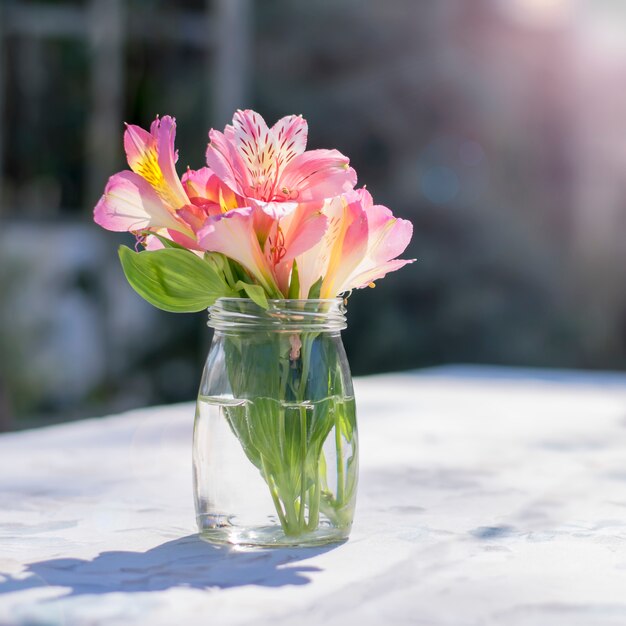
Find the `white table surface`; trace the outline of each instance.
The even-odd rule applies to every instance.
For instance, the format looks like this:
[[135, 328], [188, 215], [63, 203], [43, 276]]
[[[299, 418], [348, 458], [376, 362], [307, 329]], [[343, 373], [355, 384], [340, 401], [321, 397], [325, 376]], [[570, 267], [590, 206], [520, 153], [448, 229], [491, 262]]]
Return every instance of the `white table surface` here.
[[363, 378], [356, 381], [361, 443], [360, 497], [351, 540], [330, 548], [254, 550], [212, 547], [196, 538], [191, 485], [190, 444], [194, 408], [190, 404], [146, 409], [116, 416], [0, 436], [0, 625], [180, 625], [211, 624], [336, 625], [401, 624], [467, 626], [547, 625], [586, 626], [626, 624], [626, 378], [584, 376], [532, 379], [521, 372], [444, 369], [440, 372]]

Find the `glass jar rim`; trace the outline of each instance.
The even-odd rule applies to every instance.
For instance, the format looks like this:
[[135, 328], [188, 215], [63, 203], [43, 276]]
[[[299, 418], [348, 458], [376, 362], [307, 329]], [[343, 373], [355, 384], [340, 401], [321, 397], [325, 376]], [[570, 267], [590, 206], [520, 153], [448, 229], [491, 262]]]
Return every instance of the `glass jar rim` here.
[[251, 331], [265, 330], [269, 331], [300, 332], [308, 331], [313, 332], [338, 331], [347, 327], [345, 299], [339, 297], [327, 299], [268, 299], [268, 309], [264, 308], [249, 298], [220, 298], [208, 309], [209, 315], [208, 326], [220, 331], [226, 330]]

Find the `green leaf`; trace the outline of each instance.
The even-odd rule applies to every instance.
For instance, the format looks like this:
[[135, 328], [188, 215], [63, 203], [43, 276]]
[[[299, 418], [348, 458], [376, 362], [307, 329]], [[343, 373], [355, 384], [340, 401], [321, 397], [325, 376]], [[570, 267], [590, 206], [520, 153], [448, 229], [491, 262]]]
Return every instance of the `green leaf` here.
[[223, 278], [214, 267], [186, 249], [168, 248], [152, 251], [135, 252], [124, 246], [120, 246], [119, 255], [126, 278], [135, 291], [152, 305], [169, 312], [197, 312], [210, 306], [220, 297], [236, 297], [237, 293], [228, 287]]
[[288, 293], [288, 299], [298, 299], [299, 297], [300, 286], [299, 275], [297, 264], [295, 260], [293, 261], [292, 271], [291, 278]]
[[311, 287], [308, 295], [308, 299], [319, 299], [323, 280], [323, 277], [320, 277]]
[[260, 285], [255, 285], [239, 280], [235, 285], [235, 289], [245, 291], [248, 297], [254, 301], [258, 305], [264, 309], [268, 309], [269, 305], [265, 291]]

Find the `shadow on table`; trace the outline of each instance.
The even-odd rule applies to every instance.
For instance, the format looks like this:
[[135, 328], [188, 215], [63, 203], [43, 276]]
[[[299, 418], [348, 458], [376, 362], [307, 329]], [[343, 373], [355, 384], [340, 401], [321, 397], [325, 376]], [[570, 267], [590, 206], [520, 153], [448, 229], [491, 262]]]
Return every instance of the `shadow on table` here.
[[314, 548], [281, 548], [244, 551], [225, 546], [213, 546], [192, 535], [162, 544], [146, 552], [114, 551], [101, 553], [92, 560], [64, 558], [35, 562], [27, 565], [26, 576], [3, 578], [0, 571], [0, 594], [47, 586], [58, 586], [70, 588], [68, 595], [145, 592], [161, 591], [176, 587], [204, 589], [211, 588], [228, 588], [247, 585], [278, 587], [286, 585], [302, 585], [310, 582], [309, 573], [320, 571], [318, 567], [302, 565], [298, 563], [332, 549], [337, 545]]

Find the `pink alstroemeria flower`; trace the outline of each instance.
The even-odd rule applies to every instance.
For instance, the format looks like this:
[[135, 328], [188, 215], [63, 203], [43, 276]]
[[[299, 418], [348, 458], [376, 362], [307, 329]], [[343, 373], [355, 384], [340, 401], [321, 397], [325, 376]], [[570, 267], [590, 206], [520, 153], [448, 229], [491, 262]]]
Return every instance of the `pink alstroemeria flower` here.
[[414, 261], [395, 258], [405, 250], [412, 236], [412, 224], [407, 220], [395, 218], [389, 209], [381, 205], [374, 205], [371, 195], [363, 189], [327, 201], [323, 210], [329, 221], [327, 230], [319, 243], [297, 258], [301, 289], [300, 298], [307, 298], [311, 287], [322, 277], [320, 298], [330, 298], [353, 289], [369, 286], [388, 273]]
[[[234, 193], [208, 166], [196, 171], [190, 169], [183, 175], [182, 182], [191, 204], [178, 211], [178, 215], [188, 223], [195, 233], [202, 228], [208, 217], [217, 216], [235, 208], [254, 208], [254, 226], [261, 245], [264, 243], [275, 221], [279, 219], [284, 213], [293, 210], [292, 203], [281, 203], [282, 210], [276, 210], [273, 203], [269, 204], [262, 209], [257, 202], [250, 199], [245, 199]], [[288, 205], [288, 211], [284, 210]]]
[[[336, 150], [319, 150], [305, 151], [308, 131], [307, 123], [302, 117], [293, 115], [282, 118], [270, 129], [259, 114], [250, 110], [238, 110], [233, 117], [233, 124], [226, 126], [224, 133], [214, 130], [209, 133], [210, 142], [206, 154], [207, 166], [234, 192], [243, 198], [255, 200], [260, 207], [271, 214], [278, 210], [284, 212], [295, 209], [295, 203], [317, 201], [336, 196], [353, 189], [356, 182], [356, 173], [349, 165], [349, 159]], [[286, 207], [278, 208], [277, 203], [291, 203]]]
[[270, 229], [264, 238], [260, 238], [257, 226], [257, 218], [261, 209], [254, 207], [236, 208], [209, 216], [197, 233], [199, 248], [209, 251], [219, 252], [241, 264], [268, 292], [277, 296], [286, 296], [288, 292], [293, 260], [317, 243], [326, 231], [327, 218], [321, 211], [321, 203], [299, 203], [293, 211], [272, 221]]
[[208, 167], [196, 171], [190, 169], [182, 176], [182, 184], [189, 199], [189, 203], [177, 211], [177, 215], [185, 221], [196, 234], [203, 227], [208, 217], [220, 215], [230, 210], [243, 207], [241, 201]]
[[[176, 212], [192, 229], [197, 236], [199, 249], [223, 253], [239, 263], [253, 276], [271, 290], [287, 293], [293, 259], [318, 241], [324, 232], [326, 220], [320, 210], [323, 203], [268, 203], [261, 208], [256, 201], [250, 200], [251, 206], [243, 206], [244, 200], [223, 183], [208, 167], [197, 171], [189, 170], [183, 177], [182, 182], [191, 203]], [[250, 243], [254, 234], [257, 243]], [[249, 242], [244, 247], [242, 241]]]
[[323, 203], [317, 202], [299, 203], [293, 211], [275, 221], [265, 243], [265, 254], [279, 289], [286, 297], [288, 293], [294, 259], [307, 251], [319, 242], [326, 230], [328, 221], [322, 210]]
[[403, 253], [411, 240], [413, 232], [413, 226], [410, 221], [394, 217], [390, 209], [382, 205], [375, 205], [371, 195], [365, 188], [357, 191], [360, 197], [361, 205], [367, 216], [368, 226], [368, 237], [366, 254], [362, 260], [341, 286], [338, 293], [352, 289], [358, 289], [373, 285], [375, 281], [381, 279], [387, 274], [415, 261], [415, 259], [397, 259], [396, 257]]
[[170, 229], [192, 239], [193, 233], [187, 224], [177, 215], [177, 211], [190, 203], [175, 169], [177, 154], [174, 148], [176, 121], [168, 115], [154, 121], [149, 132], [135, 125], [127, 125], [124, 137], [124, 145], [128, 163], [132, 171], [126, 171], [113, 175], [107, 183], [104, 194], [94, 209], [94, 221], [107, 230], [137, 232], [145, 229], [166, 232], [162, 229]]
[[[223, 133], [211, 129], [206, 158], [209, 170], [220, 182], [228, 187], [239, 208], [248, 207], [252, 209], [246, 216], [246, 234], [251, 228], [255, 233], [265, 261], [261, 264], [259, 255], [244, 259], [241, 251], [230, 241], [225, 241], [234, 226], [226, 220], [225, 210], [209, 212], [205, 229], [198, 236], [199, 245], [203, 248], [222, 252], [239, 262], [253, 275], [271, 276], [273, 285], [283, 294], [287, 293], [294, 259], [317, 243], [325, 232], [327, 219], [321, 210], [324, 200], [352, 190], [356, 182], [356, 173], [349, 165], [349, 159], [335, 150], [321, 150], [305, 151], [308, 131], [307, 122], [300, 116], [288, 116], [281, 119], [270, 129], [258, 113], [247, 110], [235, 112], [232, 126], [228, 125]], [[191, 224], [190, 212], [187, 207], [180, 214]], [[236, 223], [243, 227], [244, 222], [239, 218]]]
[[319, 298], [333, 297], [342, 291], [333, 287], [341, 285], [363, 259], [367, 248], [368, 230], [367, 217], [361, 205], [359, 196], [355, 191], [351, 193], [328, 200], [322, 210], [328, 221], [327, 227], [320, 241], [304, 253], [296, 258], [300, 282], [300, 298], [307, 298], [311, 287], [321, 278], [323, 279]]
[[207, 214], [214, 212], [224, 212], [233, 208], [237, 208], [241, 207], [243, 203], [241, 198], [236, 195], [229, 187], [224, 184], [214, 172], [207, 167], [196, 170], [189, 169], [182, 175], [182, 185], [191, 203], [197, 206], [207, 207]]

